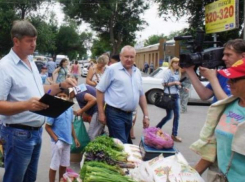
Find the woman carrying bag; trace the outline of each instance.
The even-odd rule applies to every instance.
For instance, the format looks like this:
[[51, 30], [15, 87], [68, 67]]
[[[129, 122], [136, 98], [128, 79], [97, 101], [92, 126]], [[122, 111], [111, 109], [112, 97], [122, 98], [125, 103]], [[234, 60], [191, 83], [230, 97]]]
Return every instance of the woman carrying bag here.
[[167, 115], [158, 123], [156, 127], [161, 128], [165, 123], [171, 119], [173, 114], [174, 114], [173, 126], [172, 131], [172, 139], [177, 142], [182, 142], [182, 139], [177, 135], [178, 131], [179, 118], [180, 112], [180, 107], [179, 90], [181, 87], [180, 79], [181, 75], [181, 73], [179, 65], [179, 59], [175, 57], [173, 58], [172, 58], [168, 68], [165, 73], [164, 76], [162, 83], [164, 87], [164, 93], [169, 94], [171, 94], [175, 101], [175, 104], [173, 109], [166, 109], [166, 113]]
[[[201, 158], [194, 168], [201, 174], [209, 167], [207, 174], [207, 182], [245, 182], [245, 177], [244, 173], [245, 169], [245, 149], [244, 145], [245, 137], [245, 66], [245, 58], [238, 61], [229, 68], [217, 71], [221, 76], [228, 78], [228, 84], [232, 94], [229, 98], [221, 100], [211, 105], [208, 111], [206, 120], [200, 134], [200, 138], [190, 146], [190, 149], [197, 153]], [[216, 162], [218, 169], [215, 169], [212, 164]]]

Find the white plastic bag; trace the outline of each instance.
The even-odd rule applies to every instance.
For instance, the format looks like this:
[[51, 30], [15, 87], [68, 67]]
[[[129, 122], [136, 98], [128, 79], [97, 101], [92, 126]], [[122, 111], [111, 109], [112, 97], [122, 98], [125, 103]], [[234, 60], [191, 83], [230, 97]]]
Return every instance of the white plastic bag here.
[[[193, 181], [198, 182], [204, 182], [204, 181], [196, 171], [190, 166], [189, 166], [187, 162], [182, 155], [183, 154], [177, 153], [179, 154], [165, 158], [161, 155], [149, 161], [144, 162], [143, 161], [139, 167], [131, 171], [130, 176], [135, 180], [141, 182], [174, 182], [178, 181], [185, 182]], [[142, 174], [141, 170], [143, 170], [146, 175]], [[146, 176], [147, 174], [149, 177], [148, 179]]]

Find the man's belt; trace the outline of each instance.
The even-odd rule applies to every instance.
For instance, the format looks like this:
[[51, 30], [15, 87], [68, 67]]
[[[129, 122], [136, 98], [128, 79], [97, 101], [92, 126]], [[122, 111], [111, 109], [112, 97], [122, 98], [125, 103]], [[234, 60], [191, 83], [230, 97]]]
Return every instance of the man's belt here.
[[38, 130], [42, 127], [40, 126], [41, 127], [36, 127], [30, 126], [19, 124], [6, 124], [6, 127], [10, 127], [19, 129], [30, 130]]
[[133, 112], [131, 111], [125, 111], [115, 107], [111, 106], [107, 104], [106, 103], [106, 107], [108, 107], [115, 110], [119, 112], [122, 112], [127, 114], [131, 114]]

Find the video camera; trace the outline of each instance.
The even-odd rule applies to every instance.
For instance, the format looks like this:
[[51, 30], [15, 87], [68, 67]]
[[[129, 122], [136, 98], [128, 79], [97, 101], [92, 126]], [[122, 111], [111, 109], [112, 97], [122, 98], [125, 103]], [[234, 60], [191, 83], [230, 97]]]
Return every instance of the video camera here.
[[187, 50], [188, 48], [190, 53], [180, 53], [180, 67], [185, 68], [185, 67], [189, 67], [193, 65], [198, 66], [202, 66], [210, 69], [212, 68], [216, 68], [222, 66], [224, 66], [224, 61], [222, 61], [224, 47], [214, 47], [206, 49], [203, 50], [203, 44], [220, 44], [220, 42], [208, 41], [204, 41], [204, 31], [198, 30], [197, 35], [195, 40], [192, 39], [192, 36], [182, 36], [174, 37], [174, 40], [177, 41], [182, 40], [186, 40], [187, 48]]

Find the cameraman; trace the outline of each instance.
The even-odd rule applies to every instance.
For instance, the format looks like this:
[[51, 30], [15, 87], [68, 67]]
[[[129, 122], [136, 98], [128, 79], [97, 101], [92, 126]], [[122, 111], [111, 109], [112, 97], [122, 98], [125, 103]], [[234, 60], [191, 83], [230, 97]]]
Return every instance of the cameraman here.
[[[217, 100], [221, 100], [227, 98], [230, 94], [231, 96], [229, 85], [228, 87], [227, 81], [228, 79], [219, 74], [217, 74], [217, 70], [215, 69], [210, 69], [203, 67], [199, 66], [200, 74], [203, 76], [207, 79], [208, 79], [210, 83], [205, 87], [201, 82], [196, 74], [194, 70], [194, 66], [192, 66], [188, 68], [184, 68], [188, 75], [195, 89], [199, 96], [202, 100], [207, 100], [213, 96], [214, 96], [212, 103], [216, 102]], [[236, 61], [242, 58], [245, 58], [245, 40], [239, 39], [235, 39], [227, 42], [224, 46], [223, 58], [222, 58], [227, 68], [231, 67]]]

